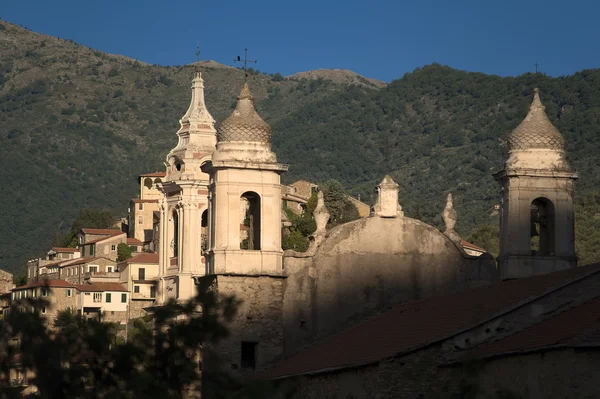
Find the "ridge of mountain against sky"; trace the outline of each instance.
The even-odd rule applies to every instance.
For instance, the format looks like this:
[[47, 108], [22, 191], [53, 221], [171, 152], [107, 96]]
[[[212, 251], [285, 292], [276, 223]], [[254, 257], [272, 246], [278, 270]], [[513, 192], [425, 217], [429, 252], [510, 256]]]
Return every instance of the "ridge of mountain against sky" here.
[[574, 0], [566, 4], [559, 0], [535, 1], [508, 0], [500, 2], [426, 0], [417, 2], [365, 1], [349, 0], [342, 6], [336, 1], [309, 0], [298, 3], [283, 3], [273, 0], [254, 2], [232, 0], [225, 3], [183, 0], [167, 4], [158, 0], [83, 2], [76, 0], [32, 0], [5, 2], [0, 11], [0, 17], [38, 32], [74, 41], [104, 52], [124, 55], [150, 64], [167, 65], [185, 65], [196, 60], [196, 48], [200, 46], [202, 59], [210, 59], [228, 65], [248, 47], [250, 59], [259, 61], [254, 67], [269, 73], [278, 72], [285, 76], [316, 69], [349, 69], [367, 77], [388, 82], [417, 67], [437, 62], [460, 69], [504, 76], [514, 76], [534, 71], [536, 61], [541, 71], [551, 76], [567, 75], [600, 65], [600, 52], [596, 51], [600, 28], [596, 20], [600, 4], [591, 0]]
[[[400, 184], [400, 202], [407, 215], [438, 226], [447, 192], [453, 192], [458, 215], [457, 230], [465, 237], [480, 226], [497, 226], [497, 215], [492, 211], [499, 198], [499, 187], [490, 174], [502, 167], [505, 148], [501, 138], [518, 125], [527, 112], [534, 86], [539, 88], [549, 116], [566, 138], [568, 157], [581, 176], [577, 184], [580, 211], [578, 244], [581, 260], [600, 260], [600, 221], [600, 196], [596, 195], [600, 182], [600, 168], [595, 160], [600, 148], [600, 69], [592, 69], [559, 78], [529, 73], [512, 78], [460, 71], [436, 63], [419, 68], [384, 86], [368, 80], [346, 81], [327, 80], [320, 76], [310, 79], [285, 78], [280, 75], [251, 72], [248, 78], [260, 115], [274, 127], [274, 149], [280, 162], [290, 164], [290, 171], [283, 176], [285, 183], [302, 177], [316, 182], [337, 178], [353, 196], [360, 194], [365, 203], [373, 201], [373, 187], [388, 173]], [[97, 51], [74, 42], [39, 34], [0, 20], [0, 164], [9, 188], [0, 191], [0, 237], [0, 268], [12, 271], [21, 270], [26, 260], [43, 254], [51, 244], [52, 236], [64, 234], [81, 208], [98, 206], [126, 215], [129, 199], [137, 195], [137, 174], [164, 169], [164, 157], [177, 141], [175, 133], [190, 100], [191, 66], [163, 67]], [[208, 108], [218, 122], [230, 114], [244, 79], [243, 71], [211, 62], [202, 62]]]

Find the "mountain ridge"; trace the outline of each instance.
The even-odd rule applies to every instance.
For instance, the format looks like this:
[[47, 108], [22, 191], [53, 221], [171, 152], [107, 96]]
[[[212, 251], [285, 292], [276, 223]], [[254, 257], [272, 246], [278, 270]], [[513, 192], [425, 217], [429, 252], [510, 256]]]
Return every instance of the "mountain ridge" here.
[[[373, 187], [388, 173], [400, 184], [400, 202], [407, 215], [439, 227], [446, 194], [453, 191], [458, 215], [458, 229], [465, 237], [478, 226], [497, 223], [497, 218], [489, 217], [500, 189], [490, 174], [502, 167], [504, 146], [499, 139], [519, 124], [527, 111], [534, 86], [539, 88], [548, 113], [565, 138], [570, 162], [582, 175], [576, 187], [582, 198], [600, 186], [600, 175], [594, 158], [600, 149], [600, 70], [586, 70], [568, 77], [551, 78], [538, 73], [506, 78], [457, 70], [434, 63], [408, 73], [379, 89], [365, 84], [340, 83], [322, 78], [284, 78], [278, 74], [266, 75], [250, 69], [248, 79], [260, 115], [273, 126], [273, 146], [280, 162], [291, 164], [283, 182], [304, 178], [317, 182], [336, 177], [354, 195], [360, 194], [365, 203], [373, 200]], [[0, 53], [0, 165], [10, 186], [0, 193], [0, 237], [0, 268], [15, 271], [29, 258], [42, 255], [51, 245], [51, 235], [65, 233], [81, 207], [102, 207], [126, 213], [128, 200], [137, 195], [137, 174], [163, 169], [164, 156], [176, 145], [178, 122], [189, 105], [193, 65], [164, 67], [109, 55], [69, 41], [37, 34], [0, 20]], [[205, 60], [199, 64], [204, 75], [207, 107], [218, 122], [230, 114], [245, 78], [242, 70]], [[590, 247], [600, 247], [595, 225], [585, 225]], [[583, 259], [600, 259], [595, 252]]]

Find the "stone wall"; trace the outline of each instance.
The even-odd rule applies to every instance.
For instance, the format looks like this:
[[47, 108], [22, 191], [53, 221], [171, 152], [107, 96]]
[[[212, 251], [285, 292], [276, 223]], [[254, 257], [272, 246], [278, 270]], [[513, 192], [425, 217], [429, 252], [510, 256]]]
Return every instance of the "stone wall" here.
[[230, 333], [230, 337], [218, 346], [217, 351], [224, 356], [225, 367], [240, 375], [250, 371], [241, 368], [241, 342], [256, 342], [256, 369], [264, 368], [282, 355], [283, 340], [282, 313], [283, 289], [283, 277], [253, 276], [217, 275], [215, 281], [219, 297], [222, 298], [233, 295], [242, 302], [233, 321], [228, 326]]
[[[143, 309], [147, 307], [153, 306], [155, 302], [152, 300], [130, 300], [129, 306], [130, 318], [131, 319], [143, 317], [149, 314]], [[131, 292], [130, 295], [134, 295]]]

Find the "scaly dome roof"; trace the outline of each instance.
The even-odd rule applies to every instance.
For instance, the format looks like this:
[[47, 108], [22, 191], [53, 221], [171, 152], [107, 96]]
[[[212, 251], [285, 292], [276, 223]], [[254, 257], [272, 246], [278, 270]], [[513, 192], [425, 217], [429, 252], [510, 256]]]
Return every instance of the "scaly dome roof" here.
[[249, 90], [246, 82], [238, 98], [238, 101], [235, 109], [231, 115], [221, 123], [217, 130], [217, 142], [256, 142], [270, 145], [272, 138], [272, 130], [269, 124], [267, 123], [259, 116], [254, 107], [254, 99]]
[[561, 151], [564, 150], [564, 140], [557, 128], [551, 122], [548, 118], [545, 112], [545, 108], [540, 100], [539, 91], [536, 87], [534, 91], [534, 98], [530, 107], [529, 112], [525, 118], [508, 136], [508, 147], [509, 151], [514, 150], [541, 149], [557, 150]]

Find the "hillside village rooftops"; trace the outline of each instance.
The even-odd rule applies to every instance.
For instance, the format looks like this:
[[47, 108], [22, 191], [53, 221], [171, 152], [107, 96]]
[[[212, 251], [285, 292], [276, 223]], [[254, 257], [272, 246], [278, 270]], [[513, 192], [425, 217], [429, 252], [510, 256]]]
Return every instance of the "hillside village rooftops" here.
[[124, 233], [120, 230], [112, 229], [104, 229], [86, 228], [82, 228], [81, 230], [84, 234], [97, 235], [116, 235]]
[[63, 262], [60, 265], [61, 268], [84, 264], [100, 259], [104, 259], [112, 262], [112, 260], [108, 258], [104, 257], [97, 257], [94, 256], [90, 257], [85, 257], [67, 261]]
[[126, 260], [119, 262], [119, 264], [138, 263], [158, 264], [159, 260], [159, 254], [157, 253], [142, 253]]
[[600, 263], [538, 276], [504, 281], [490, 286], [470, 289], [447, 295], [405, 303], [372, 317], [322, 341], [309, 348], [282, 361], [272, 369], [257, 373], [256, 378], [265, 379], [285, 378], [297, 375], [314, 374], [341, 369], [372, 364], [384, 359], [398, 355], [405, 355], [449, 338], [528, 303], [544, 294], [600, 272]]
[[118, 233], [104, 237], [82, 243], [81, 245], [95, 244], [96, 243], [114, 238], [120, 235], [126, 235], [126, 233], [118, 231]]
[[75, 285], [75, 288], [82, 292], [92, 292], [109, 291], [114, 291], [125, 292], [129, 291], [119, 283], [106, 283], [98, 282], [98, 283]]
[[58, 253], [72, 253], [79, 252], [79, 249], [77, 248], [72, 248], [56, 247], [52, 247], [51, 250]]
[[45, 279], [40, 281], [27, 284], [17, 287], [13, 288], [12, 291], [17, 291], [30, 288], [45, 287], [47, 286], [53, 288], [70, 288], [74, 287], [74, 285], [64, 280], [50, 279], [46, 280]]
[[136, 238], [127, 238], [127, 245], [143, 245], [143, 242]]

